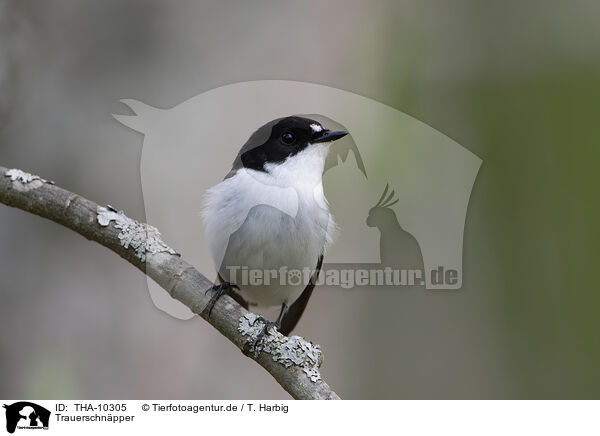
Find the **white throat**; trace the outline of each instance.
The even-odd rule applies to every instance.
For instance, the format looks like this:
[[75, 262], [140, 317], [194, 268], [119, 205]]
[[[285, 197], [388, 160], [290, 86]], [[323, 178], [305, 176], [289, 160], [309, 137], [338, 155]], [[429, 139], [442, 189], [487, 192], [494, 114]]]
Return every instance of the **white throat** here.
[[322, 144], [310, 144], [303, 150], [297, 154], [289, 157], [283, 163], [266, 163], [265, 168], [269, 177], [272, 178], [272, 182], [281, 187], [287, 187], [304, 188], [308, 186], [314, 187], [322, 184], [322, 176], [325, 162], [331, 142]]

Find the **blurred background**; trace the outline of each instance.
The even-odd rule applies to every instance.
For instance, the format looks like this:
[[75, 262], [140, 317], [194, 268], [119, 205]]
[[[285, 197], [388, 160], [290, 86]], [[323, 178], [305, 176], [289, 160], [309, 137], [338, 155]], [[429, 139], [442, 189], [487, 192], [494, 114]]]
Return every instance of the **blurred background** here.
[[[118, 99], [135, 98], [157, 107], [171, 107], [204, 91], [235, 82], [263, 79], [283, 79], [319, 83], [364, 95], [413, 116], [445, 134], [484, 160], [471, 196], [465, 229], [463, 287], [460, 291], [379, 292], [376, 296], [356, 290], [324, 289], [315, 293], [296, 332], [320, 344], [324, 351], [323, 376], [343, 399], [475, 398], [597, 398], [600, 391], [600, 298], [597, 268], [600, 240], [598, 194], [600, 116], [600, 3], [593, 1], [403, 1], [259, 2], [138, 0], [91, 2], [72, 0], [0, 0], [0, 166], [23, 168], [100, 203], [110, 203], [137, 219], [145, 220], [139, 169], [142, 137], [113, 120], [110, 113], [125, 113]], [[0, 205], [0, 397], [44, 399], [196, 399], [290, 398], [273, 379], [199, 318], [181, 322], [160, 311], [150, 301], [144, 275], [107, 250], [49, 221]], [[411, 311], [411, 300], [426, 299], [432, 310]]]

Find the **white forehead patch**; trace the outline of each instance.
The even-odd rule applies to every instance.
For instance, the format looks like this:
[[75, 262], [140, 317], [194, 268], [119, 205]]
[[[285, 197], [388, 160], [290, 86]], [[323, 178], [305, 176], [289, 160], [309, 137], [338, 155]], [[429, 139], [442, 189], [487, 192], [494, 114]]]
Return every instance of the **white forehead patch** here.
[[311, 129], [316, 133], [317, 132], [321, 132], [323, 129], [320, 125], [313, 123], [314, 124], [310, 124]]

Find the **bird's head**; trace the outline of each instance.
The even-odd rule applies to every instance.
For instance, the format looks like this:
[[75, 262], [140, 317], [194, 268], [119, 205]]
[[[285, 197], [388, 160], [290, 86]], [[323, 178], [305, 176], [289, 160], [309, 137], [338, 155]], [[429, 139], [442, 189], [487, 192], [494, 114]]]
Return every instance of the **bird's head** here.
[[265, 171], [268, 164], [275, 165], [280, 164], [306, 150], [310, 150], [315, 147], [323, 147], [334, 141], [347, 135], [348, 131], [334, 131], [324, 128], [322, 124], [315, 120], [298, 116], [292, 116], [274, 120], [264, 125], [254, 132], [240, 152], [238, 165], [259, 171]]

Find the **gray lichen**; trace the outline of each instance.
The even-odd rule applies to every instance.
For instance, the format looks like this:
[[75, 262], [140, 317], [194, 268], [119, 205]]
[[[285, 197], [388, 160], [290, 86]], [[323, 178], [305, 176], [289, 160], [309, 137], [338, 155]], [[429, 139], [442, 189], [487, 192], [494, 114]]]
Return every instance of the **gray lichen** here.
[[[272, 355], [273, 360], [286, 367], [296, 366], [301, 367], [313, 383], [321, 380], [321, 376], [318, 369], [321, 361], [321, 350], [319, 346], [311, 343], [298, 336], [287, 337], [272, 329], [269, 334], [264, 336], [257, 348], [260, 347], [260, 351], [268, 353]], [[238, 326], [238, 331], [254, 340], [259, 335], [265, 324], [256, 321], [258, 317], [255, 313], [248, 313], [240, 318]]]
[[45, 183], [54, 184], [53, 182], [45, 180], [36, 175], [29, 174], [19, 169], [9, 169], [5, 174], [5, 176], [10, 178], [13, 183], [13, 186], [17, 191], [24, 192], [41, 187]]
[[115, 222], [115, 227], [121, 230], [118, 236], [122, 245], [126, 248], [132, 247], [136, 253], [136, 257], [145, 263], [147, 254], [153, 254], [161, 252], [166, 252], [175, 255], [179, 254], [163, 242], [160, 233], [157, 228], [145, 223], [141, 223], [126, 216], [122, 211], [118, 211], [110, 206], [106, 207], [98, 206], [97, 213], [98, 223], [102, 226], [108, 226], [112, 220]]

